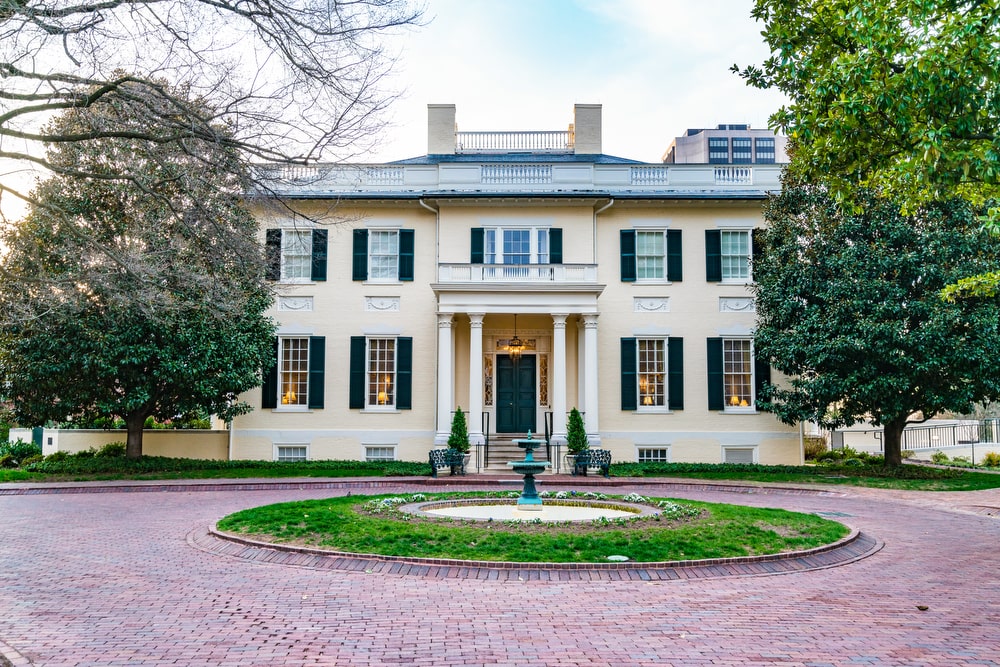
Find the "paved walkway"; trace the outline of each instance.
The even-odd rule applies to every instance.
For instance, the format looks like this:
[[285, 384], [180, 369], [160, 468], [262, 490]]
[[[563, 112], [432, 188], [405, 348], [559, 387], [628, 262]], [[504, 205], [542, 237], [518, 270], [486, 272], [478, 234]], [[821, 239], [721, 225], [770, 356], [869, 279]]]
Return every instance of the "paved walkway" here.
[[[385, 480], [374, 483], [308, 481], [89, 484], [53, 486], [0, 485], [0, 655], [15, 665], [617, 665], [1000, 665], [1000, 490], [940, 494], [828, 488], [825, 493], [643, 480], [608, 490], [829, 513], [885, 545], [874, 553], [832, 568], [758, 576], [715, 576], [668, 580], [527, 580], [422, 576], [418, 573], [304, 567], [222, 555], [195, 547], [191, 537], [231, 511], [260, 504], [341, 494], [427, 490], [426, 480]], [[549, 479], [545, 489], [578, 488], [604, 480]], [[497, 482], [471, 476], [456, 481], [469, 488]]]

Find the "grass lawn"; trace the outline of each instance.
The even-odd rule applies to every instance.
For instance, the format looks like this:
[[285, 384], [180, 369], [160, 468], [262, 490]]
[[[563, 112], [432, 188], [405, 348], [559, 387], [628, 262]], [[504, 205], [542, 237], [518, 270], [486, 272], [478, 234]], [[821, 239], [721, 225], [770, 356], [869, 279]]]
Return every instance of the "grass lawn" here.
[[[305, 545], [348, 552], [421, 557], [520, 562], [606, 562], [609, 555], [623, 555], [636, 562], [648, 562], [762, 555], [810, 548], [832, 543], [850, 532], [842, 524], [816, 516], [782, 510], [665, 499], [646, 499], [652, 506], [663, 500], [660, 516], [618, 521], [548, 523], [415, 518], [394, 509], [396, 502], [379, 503], [390, 496], [347, 496], [327, 499], [276, 504], [237, 512], [218, 521], [218, 529], [268, 541]], [[453, 493], [404, 496], [402, 500], [433, 500], [462, 497], [498, 497], [508, 493]]]

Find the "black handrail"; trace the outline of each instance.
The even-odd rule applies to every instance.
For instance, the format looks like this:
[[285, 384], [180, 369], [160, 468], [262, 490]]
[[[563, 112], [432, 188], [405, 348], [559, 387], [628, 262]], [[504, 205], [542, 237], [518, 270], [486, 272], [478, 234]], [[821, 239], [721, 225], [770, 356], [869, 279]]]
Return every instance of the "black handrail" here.
[[551, 451], [551, 439], [553, 427], [553, 411], [545, 411], [543, 414], [545, 446], [546, 454], [546, 460], [552, 462]]
[[482, 413], [482, 421], [481, 425], [483, 430], [484, 438], [484, 455], [485, 463], [483, 467], [487, 467], [489, 464], [489, 439], [490, 413], [484, 410]]

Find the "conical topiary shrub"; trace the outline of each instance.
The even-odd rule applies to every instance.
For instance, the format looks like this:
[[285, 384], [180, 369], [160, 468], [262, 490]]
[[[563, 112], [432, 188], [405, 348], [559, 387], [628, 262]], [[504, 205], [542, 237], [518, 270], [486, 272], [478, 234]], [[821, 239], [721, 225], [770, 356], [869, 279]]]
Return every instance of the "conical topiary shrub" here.
[[451, 432], [447, 442], [449, 448], [454, 449], [463, 453], [468, 453], [470, 449], [470, 445], [466, 419], [461, 407], [458, 407], [453, 417], [451, 428]]
[[582, 415], [578, 409], [574, 407], [569, 414], [567, 425], [567, 449], [570, 454], [576, 454], [587, 449], [589, 445]]

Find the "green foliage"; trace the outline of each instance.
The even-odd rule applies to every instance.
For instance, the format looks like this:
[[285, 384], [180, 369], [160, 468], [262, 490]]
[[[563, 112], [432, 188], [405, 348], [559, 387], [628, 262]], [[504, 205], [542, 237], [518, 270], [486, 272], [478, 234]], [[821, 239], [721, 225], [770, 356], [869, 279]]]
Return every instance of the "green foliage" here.
[[[140, 456], [143, 424], [155, 426], [180, 414], [198, 412], [228, 418], [252, 409], [237, 396], [261, 383], [261, 369], [272, 354], [274, 323], [265, 315], [273, 297], [264, 278], [264, 260], [254, 218], [239, 200], [248, 183], [241, 156], [222, 142], [191, 140], [184, 142], [147, 142], [134, 138], [148, 123], [147, 111], [162, 102], [151, 89], [126, 84], [102, 97], [101, 105], [68, 109], [51, 123], [53, 132], [84, 135], [97, 129], [112, 134], [91, 142], [55, 143], [47, 158], [65, 168], [35, 188], [36, 204], [25, 219], [6, 228], [0, 242], [8, 248], [0, 267], [0, 320], [6, 324], [0, 339], [0, 378], [18, 421], [36, 423], [118, 418], [126, 423], [129, 456]], [[188, 103], [209, 119], [214, 112], [197, 100]], [[102, 178], [78, 179], [77, 173], [100, 173]], [[185, 90], [170, 90], [181, 99]]]
[[827, 451], [826, 439], [821, 436], [805, 436], [803, 442], [804, 456], [806, 460], [814, 460], [819, 456]]
[[1000, 452], [995, 452], [991, 451], [986, 453], [982, 458], [981, 465], [987, 467], [1000, 467]]
[[946, 464], [950, 461], [950, 457], [942, 451], [935, 451], [931, 456], [931, 461], [936, 464]]
[[0, 468], [14, 468], [18, 467], [18, 463], [16, 459], [9, 453], [0, 454]]
[[734, 68], [754, 87], [780, 89], [790, 102], [771, 117], [771, 124], [789, 135], [794, 144], [791, 169], [796, 178], [809, 182], [829, 182], [838, 190], [850, 191], [858, 184], [891, 191], [911, 209], [929, 201], [961, 196], [977, 204], [996, 196], [1000, 169], [997, 129], [1000, 125], [1000, 107], [997, 103], [1000, 16], [995, 3], [978, 0], [922, 0], [911, 2], [857, 2], [853, 0], [756, 0], [752, 16], [764, 24], [762, 33], [773, 54], [759, 67]]
[[570, 454], [577, 454], [589, 448], [589, 444], [582, 415], [578, 409], [575, 407], [570, 410], [567, 422], [567, 449]]
[[126, 444], [120, 442], [118, 443], [109, 443], [100, 448], [95, 454], [95, 458], [118, 458], [126, 456]]
[[179, 476], [195, 478], [202, 477], [235, 477], [258, 476], [263, 477], [318, 476], [340, 477], [349, 476], [425, 476], [426, 462], [388, 461], [323, 461], [285, 462], [250, 460], [221, 461], [144, 456], [138, 459], [116, 456], [98, 456], [94, 449], [71, 454], [52, 455], [25, 468], [30, 472], [62, 476], [111, 475], [134, 476], [152, 475], [164, 477]]
[[451, 430], [447, 443], [450, 448], [463, 453], [468, 453], [470, 449], [470, 445], [467, 424], [465, 415], [459, 405], [452, 419]]
[[1000, 244], [989, 242], [971, 207], [958, 200], [926, 206], [910, 217], [902, 214], [897, 205], [865, 190], [855, 192], [853, 206], [837, 204], [821, 186], [789, 186], [765, 205], [765, 216], [770, 226], [758, 237], [764, 250], [753, 265], [757, 311], [756, 350], [790, 381], [765, 388], [757, 404], [788, 424], [811, 419], [828, 428], [848, 426], [866, 418], [885, 427], [886, 462], [896, 466], [901, 462], [900, 435], [912, 413], [968, 412], [974, 403], [1000, 397], [1000, 375], [982, 372], [1000, 358], [1000, 301], [945, 302], [938, 296], [941, 288], [964, 275], [974, 274], [1000, 262]]
[[29, 458], [37, 456], [41, 456], [42, 452], [41, 446], [32, 442], [26, 442], [20, 439], [13, 442], [0, 442], [0, 456], [9, 456], [7, 467], [17, 467]]

